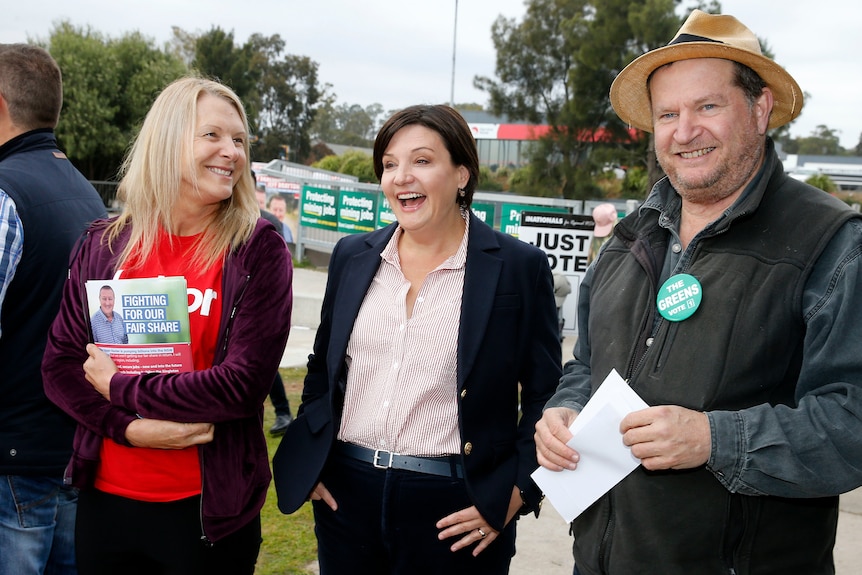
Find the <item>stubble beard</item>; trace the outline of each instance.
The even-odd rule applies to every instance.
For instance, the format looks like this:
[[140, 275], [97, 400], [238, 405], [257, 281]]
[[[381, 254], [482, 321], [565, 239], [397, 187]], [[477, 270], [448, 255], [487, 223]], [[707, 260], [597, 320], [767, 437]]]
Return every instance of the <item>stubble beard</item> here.
[[[716, 203], [739, 191], [752, 177], [759, 167], [764, 148], [763, 144], [732, 158], [725, 158], [713, 169], [705, 174], [692, 177], [684, 176], [683, 171], [672, 168], [664, 170], [671, 184], [684, 201], [693, 204], [707, 205]], [[658, 157], [659, 164], [664, 168], [665, 163], [672, 166], [672, 162], [662, 162], [662, 158]]]

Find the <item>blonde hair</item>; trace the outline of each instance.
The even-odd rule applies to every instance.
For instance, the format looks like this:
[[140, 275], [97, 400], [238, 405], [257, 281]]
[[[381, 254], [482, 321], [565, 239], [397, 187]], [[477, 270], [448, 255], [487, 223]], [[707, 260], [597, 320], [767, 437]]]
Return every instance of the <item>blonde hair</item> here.
[[[124, 205], [122, 212], [108, 227], [105, 236], [109, 249], [126, 226], [131, 226], [131, 237], [119, 256], [117, 268], [128, 265], [130, 261], [143, 262], [158, 249], [159, 227], [170, 233], [173, 229], [172, 210], [179, 196], [183, 173], [192, 179], [193, 185], [197, 188], [195, 164], [192, 151], [197, 119], [197, 106], [201, 96], [206, 93], [229, 101], [239, 114], [246, 134], [249, 130], [247, 118], [241, 101], [231, 89], [217, 82], [197, 77], [184, 77], [168, 85], [154, 101], [122, 165], [118, 196]], [[206, 228], [190, 259], [192, 266], [208, 268], [247, 240], [254, 230], [259, 214], [251, 172], [246, 165], [230, 196], [220, 203], [212, 221]], [[249, 144], [247, 136], [242, 143], [247, 162], [249, 158]]]

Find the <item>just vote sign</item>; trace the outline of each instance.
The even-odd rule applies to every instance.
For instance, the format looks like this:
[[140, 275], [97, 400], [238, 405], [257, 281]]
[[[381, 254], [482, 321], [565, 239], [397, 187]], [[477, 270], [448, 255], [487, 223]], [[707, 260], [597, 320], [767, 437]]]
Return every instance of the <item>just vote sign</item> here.
[[572, 287], [572, 291], [566, 299], [563, 309], [566, 333], [576, 334], [577, 319], [576, 315], [578, 289], [589, 263], [589, 251], [595, 223], [591, 216], [574, 214], [522, 211], [518, 237], [522, 240], [536, 246], [545, 251], [552, 272], [559, 272], [566, 276]]

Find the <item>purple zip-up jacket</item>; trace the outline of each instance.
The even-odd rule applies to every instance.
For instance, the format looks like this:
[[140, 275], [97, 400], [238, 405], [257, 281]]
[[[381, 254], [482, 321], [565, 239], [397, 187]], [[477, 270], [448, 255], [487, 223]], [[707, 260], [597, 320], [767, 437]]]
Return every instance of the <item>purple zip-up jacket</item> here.
[[116, 254], [120, 253], [128, 240], [128, 229], [116, 241], [112, 253], [102, 241], [107, 221], [96, 221], [76, 248], [64, 289], [61, 307], [50, 331], [42, 366], [45, 390], [49, 398], [77, 421], [73, 455], [66, 472], [66, 482], [83, 489], [93, 485], [102, 438], [107, 437], [120, 444], [130, 446], [125, 436], [126, 428], [137, 416], [188, 423], [214, 422], [214, 441], [199, 446], [202, 474], [202, 534], [214, 542], [244, 526], [258, 514], [264, 502], [271, 475], [262, 424], [263, 407], [284, 350], [289, 331], [292, 305], [292, 263], [282, 237], [268, 221], [260, 219], [250, 239], [224, 259], [222, 305], [217, 348], [212, 369], [172, 374], [115, 374], [111, 380], [109, 403], [86, 381], [82, 365], [88, 356], [84, 347], [91, 341], [84, 283], [88, 279], [111, 279], [115, 273]]

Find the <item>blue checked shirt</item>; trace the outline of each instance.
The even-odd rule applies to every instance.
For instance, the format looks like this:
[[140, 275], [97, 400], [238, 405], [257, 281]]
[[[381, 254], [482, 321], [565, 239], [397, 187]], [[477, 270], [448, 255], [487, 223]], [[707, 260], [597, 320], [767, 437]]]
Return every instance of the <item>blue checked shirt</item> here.
[[[23, 227], [17, 212], [15, 202], [0, 188], [0, 237], [2, 241], [0, 248], [0, 308], [5, 298], [8, 286], [12, 282], [23, 252]], [[0, 326], [0, 336], [2, 336], [2, 326]]]

